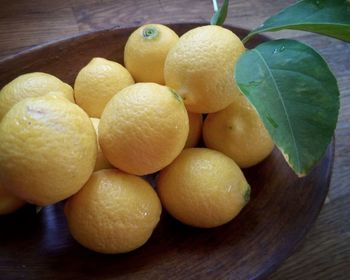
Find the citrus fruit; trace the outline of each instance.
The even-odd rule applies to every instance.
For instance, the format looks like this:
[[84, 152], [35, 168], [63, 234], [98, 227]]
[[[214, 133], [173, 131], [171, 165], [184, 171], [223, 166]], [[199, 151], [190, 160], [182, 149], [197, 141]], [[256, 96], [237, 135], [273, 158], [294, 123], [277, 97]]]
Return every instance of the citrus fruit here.
[[97, 155], [96, 162], [95, 166], [94, 171], [97, 171], [103, 169], [107, 169], [112, 167], [103, 154], [98, 141], [98, 127], [100, 120], [101, 119], [95, 118], [90, 118], [95, 129], [97, 137]]
[[246, 97], [240, 94], [236, 100], [224, 110], [214, 113], [208, 115], [203, 124], [203, 138], [206, 146], [219, 151], [230, 157], [242, 168], [250, 167], [258, 163], [268, 156], [273, 150], [274, 144], [269, 134], [256, 111], [247, 100]]
[[0, 181], [4, 187], [11, 187], [11, 191], [20, 198], [37, 205], [46, 205], [60, 201], [70, 196], [79, 190], [85, 183], [93, 171], [96, 159], [96, 135], [90, 119], [82, 109], [64, 98], [52, 96], [42, 96], [44, 97], [28, 98], [19, 102], [11, 108], [0, 123]]
[[85, 110], [90, 117], [95, 117], [99, 118], [105, 106], [112, 97], [120, 90], [134, 83], [134, 81], [128, 70], [119, 63], [102, 58], [93, 58], [85, 67], [81, 69], [76, 78], [74, 85], [74, 94], [76, 102], [79, 106]]
[[150, 237], [160, 218], [161, 210], [161, 204], [157, 195], [149, 183], [142, 179], [136, 176], [127, 174], [121, 171], [110, 169], [106, 169], [95, 172], [83, 188], [68, 200], [65, 206], [65, 213], [67, 218], [70, 231], [73, 236], [79, 243], [88, 248], [97, 252], [104, 253], [122, 253], [131, 251], [143, 245]]
[[202, 114], [200, 114], [188, 112], [189, 122], [189, 132], [187, 140], [185, 146], [185, 148], [195, 147], [198, 143], [200, 139], [202, 132], [202, 127], [203, 119]]
[[57, 98], [66, 98], [64, 93], [59, 91], [49, 91], [48, 93], [43, 96], [51, 96]]
[[221, 110], [228, 106], [232, 102], [239, 91], [233, 79], [234, 67], [236, 61], [240, 55], [245, 49], [243, 44], [239, 38], [231, 31], [220, 26], [210, 25], [195, 28], [182, 35], [176, 45], [170, 50], [165, 62], [164, 73], [166, 85], [176, 90], [183, 99], [187, 109], [191, 112], [202, 113], [209, 113]]
[[126, 172], [137, 175], [145, 175], [158, 171], [170, 163], [180, 153], [184, 146], [187, 138], [189, 129], [188, 116], [185, 107], [181, 98], [170, 88], [153, 83], [138, 83], [124, 89], [114, 96], [107, 105], [101, 117], [99, 127], [99, 141], [103, 152], [105, 156], [112, 165]]
[[22, 100], [29, 97], [36, 97], [45, 95], [51, 91], [57, 91], [62, 92], [69, 101], [74, 102], [73, 93], [73, 88], [52, 75], [40, 72], [30, 73], [21, 75], [16, 78], [3, 87], [0, 92], [0, 121], [13, 105]]
[[21, 199], [20, 199], [11, 193], [3, 187], [2, 186], [0, 182], [0, 215], [4, 215], [9, 214], [14, 212], [18, 209], [25, 205], [25, 201], [24, 201]]
[[166, 26], [159, 24], [146, 24], [135, 30], [130, 36], [125, 46], [124, 55], [124, 62], [126, 67], [137, 82], [153, 82], [161, 84], [165, 84], [164, 77], [164, 63], [169, 50], [175, 45], [178, 40], [178, 35], [172, 30]]
[[233, 160], [221, 153], [216, 151], [204, 148], [190, 148], [184, 150], [171, 164], [161, 171], [157, 183], [157, 190], [163, 205], [170, 214], [178, 220], [188, 225], [204, 228], [209, 228], [219, 226], [228, 222], [234, 218], [241, 210], [249, 200], [250, 188], [241, 170]]

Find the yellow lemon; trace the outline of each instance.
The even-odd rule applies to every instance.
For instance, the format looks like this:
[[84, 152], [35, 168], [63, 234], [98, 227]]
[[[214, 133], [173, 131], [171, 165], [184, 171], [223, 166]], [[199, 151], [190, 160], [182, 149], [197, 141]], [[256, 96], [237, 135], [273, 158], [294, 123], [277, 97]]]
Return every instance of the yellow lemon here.
[[77, 192], [85, 183], [93, 171], [96, 159], [97, 148], [95, 131], [87, 114], [79, 107], [63, 98], [51, 96], [28, 98], [14, 105], [5, 116], [0, 124], [0, 181], [4, 187], [11, 186], [11, 191], [20, 198], [37, 205], [48, 205], [64, 199]]
[[4, 215], [9, 214], [14, 212], [20, 208], [25, 205], [25, 201], [22, 200], [17, 197], [4, 188], [0, 182], [0, 215]]
[[122, 253], [131, 251], [143, 245], [150, 237], [160, 218], [161, 210], [161, 205], [158, 196], [149, 183], [139, 177], [115, 170], [109, 169], [105, 169], [94, 173], [84, 187], [75, 195], [68, 200], [65, 206], [65, 213], [67, 218], [70, 231], [73, 236], [79, 243], [88, 248], [97, 252], [104, 253]]
[[264, 126], [256, 111], [249, 103], [243, 95], [239, 95], [237, 99], [228, 107], [221, 111], [208, 115], [204, 122], [203, 129], [203, 138], [206, 146], [219, 151], [230, 157], [242, 168], [250, 167], [258, 163], [267, 157], [273, 150], [274, 144], [268, 132]]
[[219, 26], [212, 25], [210, 26], [204, 26], [193, 29], [181, 36], [178, 42], [170, 51], [166, 59], [164, 70], [165, 81], [167, 86], [174, 88], [183, 99], [187, 109], [191, 112], [200, 113], [209, 113], [221, 110], [228, 106], [239, 92], [233, 78], [234, 66], [238, 58], [245, 50], [244, 46], [240, 39], [231, 31]]
[[103, 153], [99, 144], [98, 139], [98, 128], [100, 120], [101, 119], [95, 118], [90, 118], [95, 129], [97, 137], [97, 148], [98, 146], [97, 153], [96, 163], [95, 166], [94, 171], [99, 171], [97, 170], [112, 168], [111, 164], [109, 163], [103, 154]]
[[57, 98], [66, 98], [64, 93], [59, 91], [52, 91], [48, 92], [45, 96], [51, 96]]
[[70, 101], [74, 103], [73, 92], [72, 87], [53, 76], [49, 74], [39, 72], [35, 72], [22, 75], [13, 80], [2, 88], [0, 92], [0, 121], [4, 116], [10, 109], [14, 105], [20, 101], [26, 98], [31, 97], [36, 97], [45, 95], [51, 91], [58, 91], [63, 93], [66, 98]]
[[189, 132], [187, 140], [185, 146], [185, 148], [188, 148], [195, 147], [198, 143], [200, 139], [202, 132], [202, 128], [203, 118], [202, 114], [200, 114], [188, 112], [189, 122]]
[[132, 174], [139, 175], [146, 175], [160, 170], [174, 160], [184, 147], [189, 132], [188, 116], [182, 100], [172, 89], [153, 83], [138, 83], [124, 89], [114, 96], [107, 105], [101, 117], [99, 127], [99, 141], [103, 152], [110, 163], [119, 169]]
[[171, 215], [183, 223], [196, 227], [209, 228], [219, 226], [228, 222], [234, 218], [241, 210], [249, 200], [250, 188], [242, 172], [233, 160], [221, 153], [216, 151], [204, 148], [191, 148], [184, 150], [171, 164], [161, 171], [157, 183], [157, 190], [163, 205]]
[[126, 67], [137, 82], [153, 82], [161, 84], [164, 84], [164, 63], [169, 50], [175, 45], [178, 40], [178, 35], [172, 30], [166, 26], [159, 24], [147, 24], [140, 27], [131, 34], [125, 46], [124, 55], [124, 62]]
[[95, 117], [100, 118], [101, 114], [109, 100], [120, 90], [134, 83], [134, 81], [128, 70], [119, 63], [102, 58], [93, 58], [85, 67], [81, 69], [76, 78], [74, 86], [74, 95], [77, 104], [87, 112], [90, 117]]

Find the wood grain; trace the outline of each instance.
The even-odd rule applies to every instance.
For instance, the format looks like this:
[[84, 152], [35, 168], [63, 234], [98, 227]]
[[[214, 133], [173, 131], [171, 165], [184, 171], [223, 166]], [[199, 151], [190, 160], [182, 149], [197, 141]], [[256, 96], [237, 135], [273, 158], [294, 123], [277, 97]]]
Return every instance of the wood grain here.
[[[55, 1], [33, 0], [0, 0], [0, 59], [32, 46], [87, 31], [116, 26], [124, 26], [149, 22], [177, 22], [207, 20], [211, 15], [211, 1], [159, 0], [129, 1], [95, 0], [69, 0]], [[310, 232], [302, 248], [297, 251], [279, 270], [272, 275], [270, 279], [348, 279], [350, 259], [350, 223], [348, 218], [350, 194], [350, 76], [350, 45], [329, 38], [302, 32], [289, 31], [268, 34], [276, 38], [285, 37], [299, 39], [317, 48], [321, 54], [325, 56], [338, 79], [341, 92], [341, 112], [335, 138], [336, 144], [334, 168], [328, 202], [324, 207], [316, 224]], [[254, 28], [266, 18], [294, 0], [279, 1], [275, 0], [231, 0], [227, 23], [246, 28]]]

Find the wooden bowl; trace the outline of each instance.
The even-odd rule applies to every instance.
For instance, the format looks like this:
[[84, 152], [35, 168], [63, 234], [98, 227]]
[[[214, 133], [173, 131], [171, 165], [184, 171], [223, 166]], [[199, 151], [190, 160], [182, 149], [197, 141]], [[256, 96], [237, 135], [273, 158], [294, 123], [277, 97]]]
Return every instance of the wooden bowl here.
[[[12, 215], [0, 217], [0, 279], [58, 279], [62, 278], [79, 279], [204, 279], [262, 279], [274, 270], [296, 249], [315, 220], [322, 206], [328, 190], [333, 158], [333, 147], [330, 147], [323, 159], [309, 175], [299, 179], [288, 166], [276, 148], [271, 156], [259, 165], [243, 171], [252, 187], [252, 197], [250, 202], [236, 219], [225, 225], [214, 229], [197, 229], [180, 224], [164, 212], [160, 223], [147, 244], [132, 253], [117, 255], [103, 255], [87, 250], [74, 241], [68, 231], [62, 208], [62, 203], [47, 207], [37, 214], [33, 206], [29, 206]], [[119, 29], [112, 29], [94, 32], [40, 46], [0, 61], [0, 87], [19, 75], [27, 72], [42, 71], [52, 74], [72, 85], [79, 70], [96, 56], [112, 59], [122, 63], [124, 45], [129, 35], [136, 27]], [[169, 24], [179, 35], [199, 25], [195, 23], [189, 24]], [[267, 37], [257, 36], [250, 42], [250, 46], [266, 41]], [[242, 38], [248, 31], [227, 26]]]

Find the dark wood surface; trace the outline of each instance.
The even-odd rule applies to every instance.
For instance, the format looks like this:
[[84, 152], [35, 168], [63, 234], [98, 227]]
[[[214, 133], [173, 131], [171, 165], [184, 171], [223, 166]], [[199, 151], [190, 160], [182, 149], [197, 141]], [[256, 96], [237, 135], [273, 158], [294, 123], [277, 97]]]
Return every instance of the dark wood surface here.
[[[229, 278], [240, 279], [261, 279], [277, 268], [284, 259], [294, 252], [317, 217], [328, 191], [333, 155], [333, 150], [329, 149], [325, 158], [317, 168], [307, 177], [300, 179], [289, 168], [281, 155], [277, 150], [264, 163], [244, 171], [252, 188], [252, 200], [241, 214], [232, 222], [219, 228], [208, 230], [195, 229], [180, 224], [165, 214], [150, 241], [143, 248], [131, 253], [117, 256], [104, 256], [87, 251], [72, 240], [67, 228], [61, 204], [44, 208], [38, 215], [28, 208], [13, 216], [0, 218], [0, 264], [0, 275], [5, 278], [17, 279], [23, 275], [28, 279], [43, 278], [64, 278], [68, 275], [75, 279], [97, 278], [112, 279], [116, 277], [138, 279], [145, 278], [180, 279], [189, 278], [196, 279], [204, 277], [215, 279]], [[83, 35], [34, 49], [0, 62], [0, 87], [21, 73], [36, 71], [41, 71], [53, 74], [65, 81], [72, 83], [78, 72], [92, 57], [99, 56], [122, 62], [124, 45], [133, 28], [113, 29]], [[170, 25], [179, 35], [194, 27], [195, 24]], [[258, 36], [250, 44], [257, 44], [263, 41], [264, 37]], [[241, 37], [248, 33], [234, 28], [235, 33]]]
[[[45, 43], [85, 32], [117, 26], [125, 26], [153, 22], [165, 23], [170, 22], [208, 21], [212, 12], [211, 0], [195, 0], [191, 1], [183, 0], [137, 0], [127, 1], [105, 0], [67, 0], [57, 1], [35, 0], [0, 0], [0, 59], [39, 44]], [[333, 71], [337, 76], [341, 93], [341, 110], [335, 138], [335, 159], [330, 189], [326, 202], [316, 223], [308, 234], [301, 247], [272, 275], [269, 279], [348, 279], [350, 274], [350, 223], [349, 219], [350, 213], [350, 102], [350, 48], [348, 44], [329, 38], [303, 32], [287, 32], [269, 33], [269, 36], [276, 38], [284, 37], [297, 39], [307, 43], [318, 49], [321, 54], [325, 57]], [[227, 23], [250, 29], [255, 27], [262, 23], [266, 18], [295, 0], [231, 0]], [[7, 263], [0, 262], [0, 268], [6, 267]], [[22, 271], [22, 266], [17, 266], [17, 270]], [[0, 75], [4, 74], [0, 68]], [[14, 251], [14, 257], [18, 257]]]

